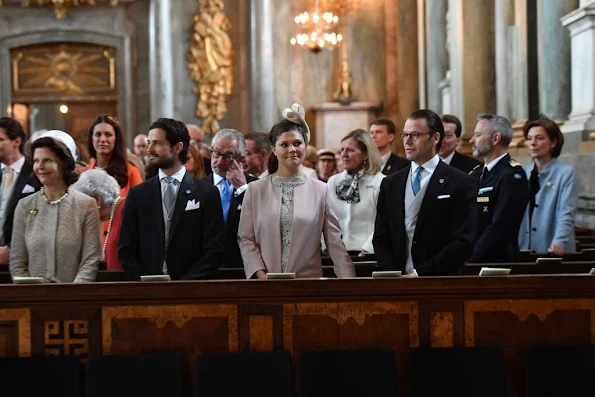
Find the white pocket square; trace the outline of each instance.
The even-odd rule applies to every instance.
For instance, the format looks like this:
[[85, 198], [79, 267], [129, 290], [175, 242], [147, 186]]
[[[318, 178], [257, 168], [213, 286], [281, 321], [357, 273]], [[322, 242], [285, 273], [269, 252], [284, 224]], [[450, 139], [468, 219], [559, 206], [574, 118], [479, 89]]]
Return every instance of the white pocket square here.
[[451, 195], [439, 195], [441, 196], [437, 196], [438, 201], [439, 200], [442, 199], [446, 199], [451, 198]]
[[23, 189], [22, 192], [22, 194], [26, 194], [33, 193], [35, 192], [35, 188], [32, 186], [28, 184], [26, 184]]
[[195, 202], [194, 198], [193, 200], [188, 200], [187, 203], [185, 210], [185, 211], [189, 211], [199, 209], [200, 207], [200, 202]]

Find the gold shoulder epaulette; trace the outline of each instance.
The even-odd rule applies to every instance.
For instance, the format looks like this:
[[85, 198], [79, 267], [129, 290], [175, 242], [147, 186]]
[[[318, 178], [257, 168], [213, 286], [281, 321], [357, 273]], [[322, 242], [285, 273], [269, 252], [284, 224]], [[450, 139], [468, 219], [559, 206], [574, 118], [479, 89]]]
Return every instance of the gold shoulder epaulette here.
[[522, 167], [522, 164], [514, 160], [511, 160], [509, 163], [511, 167]]
[[475, 166], [469, 173], [470, 174], [474, 172], [472, 171], [474, 171], [482, 166], [483, 165], [479, 164]]

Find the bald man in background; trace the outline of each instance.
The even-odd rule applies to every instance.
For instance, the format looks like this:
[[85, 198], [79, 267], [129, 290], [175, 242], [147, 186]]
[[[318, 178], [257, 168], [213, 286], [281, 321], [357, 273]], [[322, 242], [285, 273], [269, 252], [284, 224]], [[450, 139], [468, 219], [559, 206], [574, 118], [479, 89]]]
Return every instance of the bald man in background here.
[[142, 161], [145, 168], [149, 166], [150, 163], [149, 158], [146, 152], [147, 150], [147, 135], [143, 134], [138, 134], [134, 139], [133, 153]]

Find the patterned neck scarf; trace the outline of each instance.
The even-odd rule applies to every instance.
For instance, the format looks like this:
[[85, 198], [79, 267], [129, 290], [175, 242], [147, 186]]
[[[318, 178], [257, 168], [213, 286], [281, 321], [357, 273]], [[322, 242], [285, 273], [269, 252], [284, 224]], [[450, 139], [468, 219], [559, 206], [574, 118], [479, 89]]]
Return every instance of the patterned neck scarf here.
[[347, 173], [345, 177], [336, 187], [336, 193], [338, 198], [349, 203], [356, 203], [360, 202], [360, 197], [358, 187], [358, 182], [360, 178], [364, 175], [364, 170], [362, 169], [354, 174]]

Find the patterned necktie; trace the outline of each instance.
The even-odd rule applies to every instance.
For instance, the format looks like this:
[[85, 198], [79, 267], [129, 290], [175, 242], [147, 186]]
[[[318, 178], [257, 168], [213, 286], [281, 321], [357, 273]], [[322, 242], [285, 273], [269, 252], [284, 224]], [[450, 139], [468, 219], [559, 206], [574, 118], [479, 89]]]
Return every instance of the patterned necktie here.
[[423, 167], [419, 166], [416, 172], [413, 182], [412, 180], [412, 186], [413, 192], [415, 196], [417, 195], [420, 189], [421, 185], [421, 180], [422, 176], [421, 176], [423, 168]]
[[171, 177], [163, 177], [167, 184], [166, 189], [164, 193], [163, 200], [168, 216], [171, 213], [173, 205], [175, 201], [175, 178]]
[[227, 218], [230, 205], [231, 197], [231, 191], [229, 181], [225, 178], [223, 178], [221, 182], [222, 184], [222, 188], [220, 192], [222, 206], [224, 219], [225, 223], [227, 222]]

